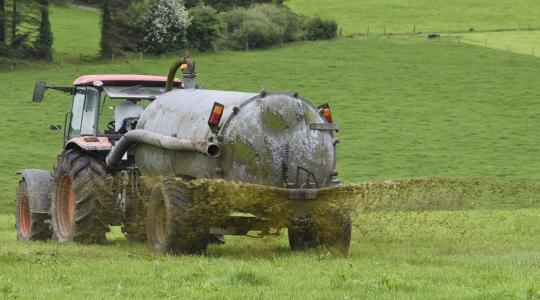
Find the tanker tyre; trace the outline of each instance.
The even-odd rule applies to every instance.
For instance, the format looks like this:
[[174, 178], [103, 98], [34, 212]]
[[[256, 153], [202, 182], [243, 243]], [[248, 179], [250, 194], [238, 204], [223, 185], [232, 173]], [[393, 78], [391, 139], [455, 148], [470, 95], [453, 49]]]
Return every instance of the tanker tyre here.
[[328, 220], [333, 220], [332, 223], [326, 226], [322, 227], [319, 234], [322, 245], [327, 249], [336, 254], [343, 256], [347, 256], [349, 251], [352, 233], [352, 224], [350, 216], [337, 214], [334, 218]]
[[326, 218], [321, 222], [316, 223], [310, 218], [293, 221], [288, 230], [289, 245], [293, 251], [307, 251], [321, 246], [334, 253], [343, 256], [347, 256], [349, 251], [352, 231], [352, 224], [349, 216], [342, 216], [338, 214], [330, 214], [336, 216]]
[[51, 217], [45, 213], [35, 213], [31, 212], [30, 205], [31, 201], [35, 200], [28, 192], [28, 187], [26, 182], [23, 178], [19, 183], [17, 190], [16, 209], [16, 221], [17, 239], [21, 241], [44, 241], [49, 239], [53, 236], [48, 222]]
[[144, 217], [139, 215], [135, 215], [133, 220], [127, 223], [122, 226], [122, 231], [128, 241], [133, 242], [145, 242], [147, 239], [146, 223]]
[[53, 194], [51, 205], [51, 221], [55, 239], [61, 243], [76, 241], [85, 244], [106, 243], [106, 234], [113, 219], [114, 201], [111, 185], [111, 178], [104, 163], [96, 157], [77, 149], [71, 149], [64, 152], [59, 156], [55, 171]]
[[296, 251], [307, 251], [316, 248], [320, 246], [320, 241], [318, 231], [315, 225], [311, 219], [303, 219], [301, 220], [296, 220], [292, 221], [288, 228], [288, 237], [289, 243], [291, 250]]
[[147, 238], [150, 248], [159, 252], [177, 254], [200, 254], [205, 251], [209, 242], [208, 228], [198, 220], [203, 219], [192, 211], [193, 205], [191, 200], [184, 189], [176, 184], [173, 178], [163, 180], [153, 188], [147, 211]]

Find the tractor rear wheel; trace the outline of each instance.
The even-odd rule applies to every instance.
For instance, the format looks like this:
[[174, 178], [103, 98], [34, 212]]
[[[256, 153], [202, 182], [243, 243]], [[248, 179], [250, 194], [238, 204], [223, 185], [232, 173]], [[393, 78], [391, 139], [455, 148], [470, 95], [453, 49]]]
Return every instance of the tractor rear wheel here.
[[109, 230], [109, 225], [112, 221], [114, 202], [110, 186], [111, 180], [104, 163], [99, 159], [86, 152], [76, 149], [66, 151], [59, 156], [55, 172], [53, 195], [51, 206], [51, 220], [55, 238], [61, 243], [74, 241], [82, 243], [102, 243], [106, 241], [106, 234]]
[[44, 213], [31, 212], [31, 201], [35, 201], [39, 199], [32, 199], [32, 195], [28, 194], [28, 188], [27, 183], [24, 179], [19, 182], [17, 190], [16, 211], [16, 220], [17, 238], [21, 241], [41, 241], [50, 239], [52, 235], [49, 224], [47, 222], [50, 218], [48, 214]]
[[203, 219], [194, 211], [192, 201], [182, 187], [177, 185], [173, 179], [165, 179], [153, 188], [147, 211], [147, 238], [150, 248], [159, 252], [167, 252], [175, 254], [200, 254], [206, 250], [209, 240], [208, 227], [199, 221]]

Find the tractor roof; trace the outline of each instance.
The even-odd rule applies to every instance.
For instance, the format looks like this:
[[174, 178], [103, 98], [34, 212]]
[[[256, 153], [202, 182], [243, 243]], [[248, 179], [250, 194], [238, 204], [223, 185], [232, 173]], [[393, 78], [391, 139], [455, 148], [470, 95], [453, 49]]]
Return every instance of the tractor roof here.
[[[137, 85], [151, 87], [165, 87], [167, 81], [167, 77], [162, 76], [140, 75], [126, 75], [108, 74], [106, 75], [88, 75], [82, 76], [78, 78], [74, 81], [73, 85], [77, 86], [92, 85], [95, 81], [102, 81], [104, 86], [133, 86]], [[174, 84], [177, 88], [181, 86], [181, 81], [177, 78], [175, 78]]]

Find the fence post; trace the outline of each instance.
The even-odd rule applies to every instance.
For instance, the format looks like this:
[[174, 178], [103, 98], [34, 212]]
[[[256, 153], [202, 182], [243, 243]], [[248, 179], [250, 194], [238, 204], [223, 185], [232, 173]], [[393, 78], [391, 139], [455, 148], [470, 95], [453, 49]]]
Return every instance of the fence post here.
[[366, 33], [366, 36], [369, 36], [370, 30], [370, 29], [369, 25], [368, 25]]
[[417, 34], [416, 33], [416, 24], [414, 24], [412, 34], [413, 35]]

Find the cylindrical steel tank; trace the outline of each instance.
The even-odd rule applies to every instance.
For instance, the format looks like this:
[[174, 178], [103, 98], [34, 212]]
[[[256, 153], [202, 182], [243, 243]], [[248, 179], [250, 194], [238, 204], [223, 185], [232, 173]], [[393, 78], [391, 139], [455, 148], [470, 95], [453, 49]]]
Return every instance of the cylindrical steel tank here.
[[[283, 93], [262, 94], [192, 89], [182, 89], [169, 92], [158, 97], [143, 113], [136, 128], [158, 133], [163, 135], [194, 140], [206, 140], [218, 143], [221, 148], [221, 155], [216, 158], [199, 153], [172, 151], [145, 144], [138, 144], [135, 149], [135, 159], [143, 175], [168, 175], [192, 178], [217, 178], [280, 187], [308, 188], [329, 186], [335, 167], [335, 156], [334, 139], [331, 131], [319, 125], [327, 123], [319, 114], [316, 107], [305, 99], [296, 95]], [[218, 133], [212, 132], [207, 122], [215, 102], [223, 104], [225, 108]]]

